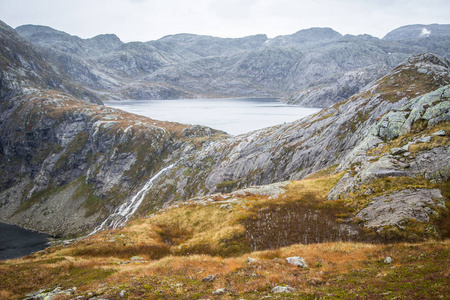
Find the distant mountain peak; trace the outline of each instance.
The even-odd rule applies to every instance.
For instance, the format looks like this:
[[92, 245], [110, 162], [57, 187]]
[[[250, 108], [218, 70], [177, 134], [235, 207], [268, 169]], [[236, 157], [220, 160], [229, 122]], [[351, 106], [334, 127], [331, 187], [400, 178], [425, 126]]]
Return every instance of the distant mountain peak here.
[[315, 42], [320, 42], [336, 40], [342, 37], [342, 35], [336, 31], [331, 28], [325, 27], [314, 27], [312, 28], [300, 30], [290, 35], [286, 35], [278, 36], [270, 40], [269, 43], [272, 45], [278, 45], [295, 44]]
[[419, 24], [409, 25], [400, 27], [388, 33], [383, 39], [386, 40], [409, 40], [413, 39], [424, 38], [432, 36], [450, 36], [450, 24], [431, 24], [427, 25]]

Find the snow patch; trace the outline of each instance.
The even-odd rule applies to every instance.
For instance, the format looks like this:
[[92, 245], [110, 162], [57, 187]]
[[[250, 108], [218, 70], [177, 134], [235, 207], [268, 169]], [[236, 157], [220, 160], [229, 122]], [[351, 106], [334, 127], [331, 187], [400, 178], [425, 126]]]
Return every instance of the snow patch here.
[[426, 28], [423, 28], [421, 33], [421, 37], [428, 36], [431, 34], [431, 31]]

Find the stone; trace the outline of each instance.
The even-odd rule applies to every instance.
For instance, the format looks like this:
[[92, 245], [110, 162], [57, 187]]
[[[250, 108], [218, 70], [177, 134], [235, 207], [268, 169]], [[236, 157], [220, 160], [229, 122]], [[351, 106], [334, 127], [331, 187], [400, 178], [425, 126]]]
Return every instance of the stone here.
[[250, 257], [247, 258], [249, 264], [256, 263], [259, 261]]
[[302, 257], [289, 257], [285, 260], [290, 264], [304, 268], [308, 267], [308, 266], [305, 261]]
[[229, 203], [225, 204], [223, 204], [218, 207], [221, 209], [231, 209], [232, 207], [233, 206]]
[[446, 134], [445, 130], [441, 129], [442, 130], [439, 130], [433, 133], [432, 135], [435, 136], [446, 136]]
[[402, 161], [398, 162], [398, 166], [402, 168], [409, 168], [410, 166], [408, 163], [404, 162], [400, 162]]
[[429, 222], [429, 215], [433, 210], [429, 211], [425, 208], [436, 207], [435, 201], [437, 201], [444, 199], [439, 189], [405, 189], [373, 198], [369, 205], [356, 214], [356, 218], [361, 218], [365, 223], [364, 227], [381, 229], [386, 226], [393, 226], [399, 224], [405, 220], [412, 219], [424, 223]]
[[205, 277], [202, 279], [202, 282], [211, 282], [215, 281], [216, 277], [216, 275], [209, 275]]
[[392, 259], [392, 258], [388, 256], [388, 257], [385, 258], [384, 263], [389, 264], [391, 264], [393, 260]]
[[130, 261], [136, 261], [134, 262], [139, 261], [144, 261], [144, 258], [139, 256], [134, 256], [130, 258]]
[[396, 165], [397, 161], [389, 156], [386, 155], [379, 158], [381, 159], [370, 164], [362, 170], [359, 174], [360, 179], [363, 183], [367, 183], [371, 181], [376, 178], [380, 178], [392, 176], [397, 177], [405, 176], [407, 174], [403, 171], [398, 170]]
[[222, 295], [226, 293], [226, 289], [225, 288], [222, 288], [218, 289], [212, 292], [212, 295]]
[[410, 142], [400, 148], [404, 149], [402, 150], [405, 150], [405, 152], [409, 151], [409, 146], [413, 145], [415, 143], [412, 142]]
[[72, 295], [76, 292], [77, 288], [75, 287], [63, 291], [61, 287], [57, 287], [51, 291], [47, 292], [45, 292], [45, 288], [33, 293], [27, 294], [24, 300], [37, 300], [48, 299], [52, 299], [58, 296], [59, 295], [63, 295], [68, 296]]
[[272, 184], [261, 186], [254, 186], [247, 188], [231, 193], [232, 195], [239, 196], [245, 196], [247, 193], [257, 195], [268, 196], [275, 197], [282, 194], [286, 192], [285, 187], [291, 182], [287, 181], [283, 181], [285, 182], [277, 182]]
[[417, 142], [422, 143], [429, 143], [431, 140], [431, 136], [423, 136], [425, 137], [421, 137], [417, 139]]
[[406, 150], [402, 148], [391, 148], [393, 149], [389, 149], [391, 150], [389, 151], [391, 155], [399, 155], [405, 152], [406, 152]]
[[271, 293], [277, 294], [280, 293], [291, 293], [295, 292], [295, 289], [289, 286], [275, 286], [271, 291]]

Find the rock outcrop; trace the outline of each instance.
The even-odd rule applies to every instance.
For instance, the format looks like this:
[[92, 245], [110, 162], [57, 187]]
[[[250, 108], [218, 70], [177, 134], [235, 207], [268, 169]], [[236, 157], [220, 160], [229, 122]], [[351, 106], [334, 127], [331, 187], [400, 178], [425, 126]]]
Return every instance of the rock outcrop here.
[[298, 105], [304, 107], [327, 107], [339, 102], [343, 101], [348, 98], [357, 93], [370, 83], [386, 74], [389, 70], [386, 66], [380, 65], [349, 71], [342, 74], [337, 74], [330, 77], [325, 77], [304, 90], [300, 91], [295, 94], [280, 100], [284, 103]]
[[401, 226], [405, 221], [408, 222], [412, 219], [419, 222], [426, 223], [430, 222], [430, 215], [435, 215], [439, 213], [433, 208], [440, 207], [445, 207], [445, 203], [440, 190], [434, 189], [418, 189], [416, 190], [406, 189], [385, 195], [373, 198], [369, 205], [355, 215], [365, 221], [365, 226], [369, 228], [382, 229], [387, 226]]

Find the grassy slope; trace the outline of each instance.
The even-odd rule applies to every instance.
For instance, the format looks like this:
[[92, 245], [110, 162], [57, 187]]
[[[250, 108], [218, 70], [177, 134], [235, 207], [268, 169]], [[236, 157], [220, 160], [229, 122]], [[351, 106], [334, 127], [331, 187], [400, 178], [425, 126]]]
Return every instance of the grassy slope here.
[[[277, 197], [271, 197], [247, 194], [233, 197], [237, 200], [224, 208], [224, 195], [215, 195], [210, 201], [186, 202], [172, 207], [150, 217], [135, 220], [126, 227], [115, 231], [106, 231], [68, 246], [57, 246], [21, 259], [12, 260], [0, 263], [0, 299], [20, 299], [24, 294], [44, 288], [52, 289], [57, 286], [67, 289], [76, 286], [75, 296], [101, 295], [102, 298], [119, 299], [122, 291], [130, 299], [199, 299], [203, 298], [226, 299], [259, 299], [268, 294], [275, 285], [285, 284], [294, 287], [297, 291], [292, 294], [273, 295], [275, 299], [299, 298], [348, 299], [416, 299], [420, 298], [443, 299], [450, 293], [450, 280], [449, 241], [431, 241], [413, 244], [378, 244], [335, 241], [304, 245], [298, 244], [261, 251], [250, 251], [251, 241], [246, 233], [246, 222], [252, 222], [262, 210], [283, 211], [279, 208], [297, 205], [302, 209], [311, 208], [319, 210], [324, 206], [330, 213], [326, 215], [338, 223], [352, 214], [352, 207], [342, 202], [328, 202], [323, 199], [331, 187], [338, 181], [342, 174], [331, 175], [334, 168], [330, 168], [301, 181], [296, 181], [287, 186], [287, 192]], [[303, 256], [310, 268], [301, 269], [290, 265], [283, 259], [290, 256]], [[216, 273], [217, 278], [213, 283], [202, 282], [202, 278]], [[216, 297], [211, 293], [218, 288], [227, 288], [227, 293]], [[141, 256], [145, 262], [134, 262], [129, 259], [135, 255]], [[392, 265], [383, 262], [386, 256], [394, 258]], [[259, 262], [249, 264], [246, 258], [250, 256]], [[70, 299], [75, 295], [66, 295], [59, 298]]]

